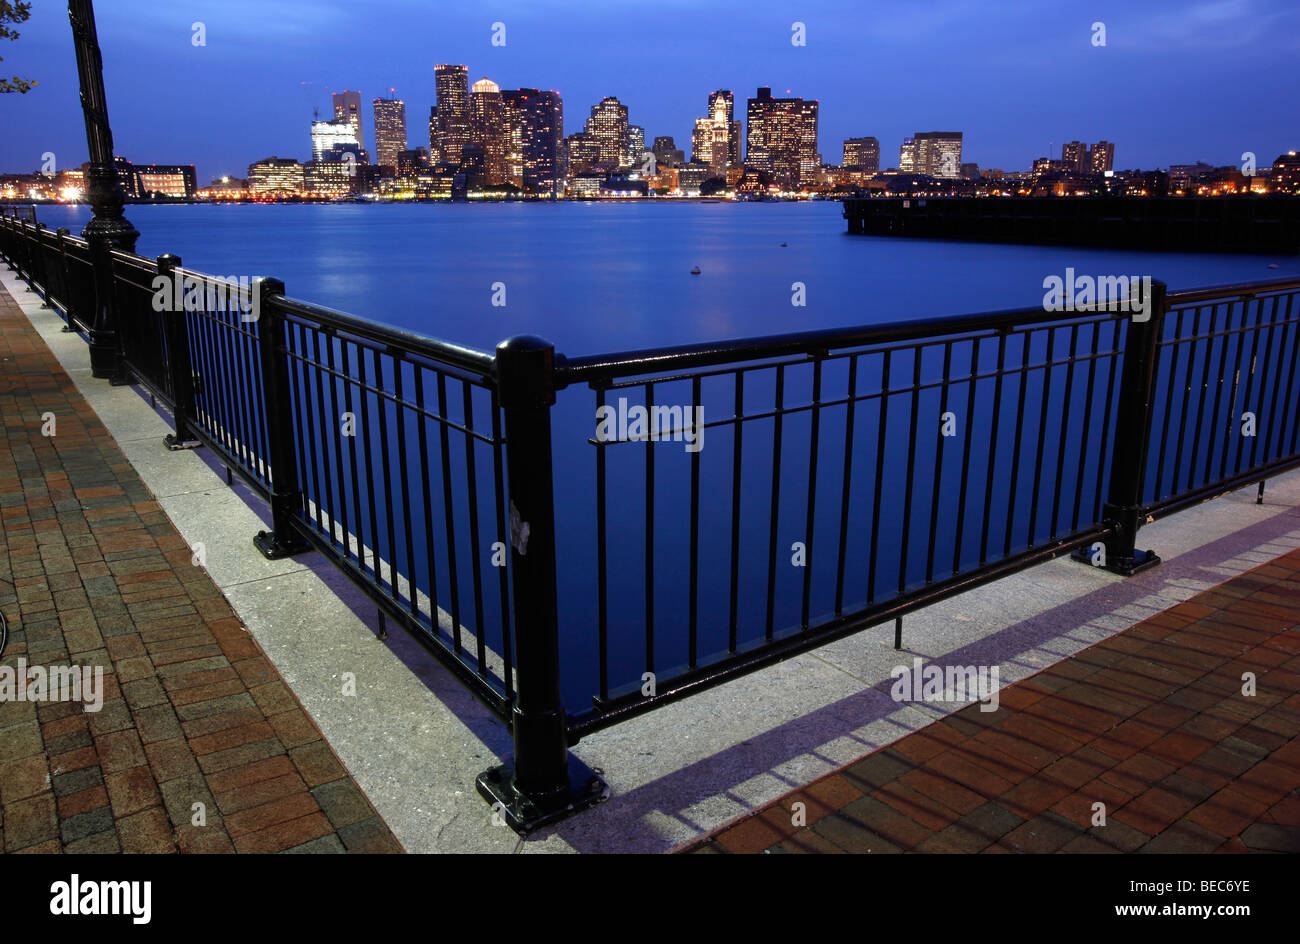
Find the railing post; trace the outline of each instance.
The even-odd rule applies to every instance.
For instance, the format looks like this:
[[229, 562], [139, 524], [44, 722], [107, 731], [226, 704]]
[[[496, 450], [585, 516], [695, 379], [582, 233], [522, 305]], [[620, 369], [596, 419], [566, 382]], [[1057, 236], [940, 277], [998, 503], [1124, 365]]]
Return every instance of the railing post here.
[[[33, 257], [34, 267], [39, 268], [39, 276], [38, 280], [42, 287], [42, 301], [41, 308], [47, 309], [52, 307], [49, 302], [50, 285], [46, 254], [42, 239], [42, 233], [46, 228], [46, 224], [38, 222], [35, 225], [35, 231], [33, 241]], [[29, 283], [29, 292], [34, 290]]]
[[597, 775], [568, 752], [567, 721], [561, 698], [550, 406], [555, 402], [553, 345], [539, 338], [524, 335], [502, 342], [496, 350], [496, 372], [500, 404], [504, 412], [509, 501], [510, 559], [517, 679], [512, 721], [514, 758], [479, 775], [476, 786], [495, 811], [511, 828], [523, 835], [604, 799], [608, 790]]
[[287, 354], [283, 349], [284, 323], [283, 316], [266, 301], [270, 295], [284, 295], [285, 285], [277, 279], [257, 278], [252, 287], [252, 310], [257, 313], [257, 330], [262, 381], [263, 414], [266, 424], [270, 455], [260, 458], [270, 464], [272, 531], [259, 531], [254, 540], [255, 547], [268, 559], [278, 559], [310, 550], [310, 545], [295, 529], [293, 521], [302, 504], [302, 496], [298, 480]]
[[58, 227], [55, 232], [59, 250], [64, 296], [62, 300], [65, 324], [61, 330], [67, 333], [75, 332], [75, 314], [72, 299], [73, 293], [69, 266], [68, 262], [66, 237], [70, 231], [65, 227]]
[[1152, 279], [1151, 296], [1144, 307], [1149, 316], [1141, 321], [1130, 318], [1124, 352], [1108, 491], [1102, 518], [1115, 529], [1106, 544], [1106, 569], [1127, 577], [1159, 563], [1160, 559], [1154, 552], [1136, 550], [1146, 462], [1154, 404], [1154, 377], [1160, 340], [1167, 306], [1165, 282]]
[[[194, 406], [194, 388], [189, 339], [189, 324], [184, 305], [180, 303], [179, 310], [166, 310], [162, 312], [164, 338], [167, 348], [167, 366], [173, 402], [174, 433], [166, 435], [163, 442], [169, 450], [175, 451], [195, 448], [201, 444], [190, 435]], [[175, 279], [175, 270], [181, 266], [181, 258], [171, 254], [157, 256], [156, 264], [159, 276], [170, 282]], [[172, 297], [178, 299], [183, 297], [183, 292], [173, 292]]]

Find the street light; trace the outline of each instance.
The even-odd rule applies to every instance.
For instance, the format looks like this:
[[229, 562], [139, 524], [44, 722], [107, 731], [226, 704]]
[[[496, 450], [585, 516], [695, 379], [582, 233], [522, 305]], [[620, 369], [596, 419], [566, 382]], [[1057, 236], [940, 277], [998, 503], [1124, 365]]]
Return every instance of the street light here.
[[139, 233], [123, 215], [124, 197], [113, 158], [113, 145], [102, 72], [102, 59], [97, 37], [92, 0], [69, 0], [68, 11], [75, 44], [81, 96], [90, 161], [85, 177], [85, 192], [94, 214], [82, 233], [90, 248], [95, 280], [95, 309], [90, 323], [89, 342], [92, 376], [110, 379], [119, 383], [126, 383], [118, 341], [112, 258], [112, 250], [133, 252]]

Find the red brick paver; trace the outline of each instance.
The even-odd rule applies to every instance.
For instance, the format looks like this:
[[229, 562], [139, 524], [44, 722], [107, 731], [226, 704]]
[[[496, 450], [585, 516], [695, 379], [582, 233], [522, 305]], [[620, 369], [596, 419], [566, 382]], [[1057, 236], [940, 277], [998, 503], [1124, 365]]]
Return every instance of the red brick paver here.
[[[103, 710], [87, 712], [81, 702], [0, 699], [0, 852], [399, 852], [398, 844], [205, 571], [193, 565], [188, 547], [57, 361], [8, 294], [0, 288], [0, 610], [9, 623], [9, 641], [0, 665], [103, 667]], [[54, 436], [41, 432], [52, 415]]]
[[[1299, 549], [1199, 595], [1001, 691], [998, 711], [983, 712], [974, 704], [716, 831], [682, 851], [742, 853], [793, 852], [1300, 852], [1300, 554]], [[1256, 694], [1243, 694], [1243, 674], [1255, 675]]]

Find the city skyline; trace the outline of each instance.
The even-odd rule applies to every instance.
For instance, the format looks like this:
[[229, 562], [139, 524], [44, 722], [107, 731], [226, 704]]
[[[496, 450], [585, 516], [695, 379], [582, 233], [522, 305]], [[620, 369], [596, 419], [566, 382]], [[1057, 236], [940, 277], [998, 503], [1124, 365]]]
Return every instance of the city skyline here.
[[[374, 137], [369, 104], [376, 97], [402, 99], [408, 111], [408, 147], [421, 143], [421, 117], [435, 101], [434, 64], [464, 62], [469, 85], [486, 76], [501, 88], [555, 89], [570, 106], [566, 135], [581, 129], [580, 116], [605, 97], [617, 97], [647, 139], [672, 135], [678, 147], [687, 147], [706, 94], [730, 88], [739, 99], [766, 85], [775, 97], [799, 97], [820, 102], [818, 150], [827, 164], [838, 161], [843, 140], [871, 135], [880, 141], [882, 170], [916, 128], [958, 128], [964, 132], [966, 159], [985, 167], [1028, 168], [1037, 157], [1056, 158], [1069, 140], [1121, 141], [1118, 170], [1204, 160], [1213, 165], [1237, 163], [1245, 150], [1265, 161], [1295, 145], [1281, 108], [1286, 92], [1267, 80], [1269, 58], [1294, 48], [1282, 25], [1300, 20], [1300, 14], [1273, 2], [1230, 4], [1236, 19], [1226, 20], [1224, 4], [1165, 8], [1165, 18], [1139, 19], [1116, 4], [1099, 4], [1097, 13], [1083, 18], [1055, 4], [1028, 18], [1006, 6], [971, 17], [955, 4], [936, 4], [931, 12], [946, 30], [889, 15], [846, 14], [859, 29], [832, 28], [833, 14], [813, 7], [801, 18], [775, 8], [749, 7], [745, 17], [725, 16], [726, 6], [708, 6], [687, 27], [637, 21], [636, 29], [602, 31], [576, 17], [557, 28], [551, 18], [524, 8], [488, 15], [462, 11], [439, 14], [438, 42], [429, 44], [416, 24], [432, 17], [401, 1], [375, 6], [366, 32], [330, 34], [344, 8], [334, 3], [282, 4], [296, 22], [249, 33], [251, 4], [194, 4], [192, 15], [138, 16], [142, 5], [126, 0], [101, 12], [99, 26], [118, 152], [136, 161], [196, 161], [200, 180], [245, 173], [249, 163], [271, 155], [304, 157], [302, 128], [315, 108], [328, 119], [336, 92], [360, 90], [364, 142]], [[42, 83], [27, 96], [6, 96], [6, 111], [27, 133], [0, 141], [0, 164], [8, 173], [35, 170], [49, 151], [63, 168], [85, 160], [66, 15], [47, 6], [36, 9], [5, 64]], [[1134, 72], [1173, 94], [1167, 59], [1178, 52], [1198, 55], [1195, 96], [1182, 96], [1186, 108], [1159, 107], [1130, 92]], [[197, 102], [210, 101], [218, 88], [256, 103], [241, 121], [205, 119]], [[974, 86], [971, 73], [989, 64], [996, 48], [1037, 36], [1018, 64], [986, 69]], [[1106, 47], [1090, 45], [1092, 17], [1106, 24]], [[952, 84], [937, 83], [927, 63], [945, 61]], [[190, 20], [204, 23], [204, 46], [194, 44]], [[505, 46], [492, 46], [493, 23], [503, 23]], [[725, 43], [707, 35], [713, 22], [724, 23]], [[795, 22], [804, 24], [806, 46], [793, 45]], [[1041, 62], [1047, 73], [1029, 82], [1028, 66]], [[657, 47], [656, 69], [638, 68]], [[846, 58], [865, 41], [872, 55]], [[1162, 44], [1134, 43], [1137, 36], [1165, 38]], [[268, 43], [277, 44], [275, 63], [265, 62]], [[701, 62], [691, 51], [707, 47], [713, 53]], [[1240, 108], [1243, 88], [1257, 107]], [[157, 82], [157, 75], [175, 72], [179, 81]], [[955, 41], [965, 46], [961, 59], [953, 60]], [[378, 54], [385, 41], [397, 43], [391, 53]], [[999, 38], [979, 43], [981, 30]], [[1228, 21], [1237, 34], [1221, 36]]]

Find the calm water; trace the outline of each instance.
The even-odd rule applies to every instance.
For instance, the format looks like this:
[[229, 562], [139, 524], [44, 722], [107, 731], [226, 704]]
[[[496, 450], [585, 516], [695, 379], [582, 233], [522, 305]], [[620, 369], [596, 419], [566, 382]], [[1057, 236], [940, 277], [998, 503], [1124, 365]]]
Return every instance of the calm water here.
[[[837, 204], [663, 204], [129, 207], [143, 254], [177, 253], [190, 268], [226, 276], [272, 275], [285, 281], [289, 294], [365, 317], [489, 349], [505, 337], [526, 332], [548, 337], [565, 353], [580, 354], [1041, 304], [1047, 275], [1150, 274], [1178, 289], [1279, 277], [1300, 269], [1295, 257], [1155, 254], [850, 237]], [[845, 544], [844, 602], [848, 610], [865, 602], [978, 563], [987, 543], [992, 559], [1039, 542], [1059, 517], [1062, 534], [1090, 521], [1101, 500], [1104, 384], [1088, 387], [1080, 366], [1069, 389], [1066, 368], [1034, 371], [996, 397], [992, 380], [956, 388], [946, 406], [962, 417], [962, 435], [942, 441], [935, 432], [943, 405], [934, 387], [918, 397], [919, 429], [912, 430], [909, 394], [860, 403], [852, 442], [845, 442], [847, 361], [828, 363], [821, 381], [822, 422], [810, 517], [811, 411], [787, 414], [774, 477], [772, 419], [747, 420], [740, 462], [738, 641], [743, 645], [762, 641], [770, 583], [776, 633], [800, 623], [804, 573], [809, 573], [813, 624], [834, 612], [838, 542]], [[609, 688], [636, 687], [648, 667], [663, 681], [687, 661], [692, 454], [673, 443], [617, 445], [607, 450]], [[422, 446], [410, 429], [400, 443], [391, 406], [382, 433], [373, 396], [370, 427], [356, 441], [392, 458], [454, 469], [450, 493], [434, 474], [428, 503], [414, 487], [406, 505], [366, 471], [339, 471], [344, 517], [405, 574], [434, 572], [441, 602], [454, 584], [446, 553], [454, 546], [463, 623], [486, 625], [488, 645], [501, 651], [494, 573], [489, 567], [481, 622], [471, 610], [469, 511], [463, 443], [453, 435], [445, 456], [432, 426]], [[593, 391], [580, 385], [562, 391], [552, 417], [565, 705], [580, 714], [597, 690], [596, 486]], [[698, 647], [703, 660], [728, 647], [731, 555], [734, 393], [730, 376], [705, 380], [701, 396], [709, 429], [700, 458]], [[775, 391], [771, 371], [747, 375], [745, 415], [770, 412]], [[810, 403], [812, 370], [806, 365], [786, 370], [784, 406]], [[379, 502], [378, 520], [415, 521], [416, 541], [376, 532], [370, 497]], [[89, 213], [78, 208], [40, 210], [41, 221], [78, 230]], [[479, 500], [480, 556], [498, 536], [491, 503]], [[689, 381], [657, 384], [657, 404], [690, 404]], [[879, 355], [860, 363], [858, 393], [881, 388]], [[491, 495], [491, 452], [478, 446], [479, 497]], [[1045, 360], [1045, 337], [1028, 353], [1010, 343], [1008, 365]], [[968, 341], [953, 348], [952, 376], [968, 376], [973, 346]], [[916, 368], [927, 383], [943, 375], [937, 347]], [[654, 518], [654, 584], [646, 587], [646, 528]], [[654, 449], [654, 514], [647, 516], [646, 448]], [[646, 599], [654, 600], [655, 659], [646, 655]], [[900, 354], [889, 388], [899, 390], [915, 365]], [[807, 544], [808, 570], [790, 565], [795, 541]], [[436, 561], [431, 564], [420, 533], [430, 517]], [[791, 283], [806, 285], [807, 307], [791, 306]], [[997, 359], [994, 338], [981, 348], [983, 372]], [[491, 305], [494, 282], [506, 283], [507, 306]], [[775, 543], [770, 537], [774, 485], [779, 492]], [[925, 536], [933, 527], [938, 556], [927, 561]], [[986, 486], [992, 495], [987, 529], [981, 516]], [[340, 501], [315, 489], [312, 499], [337, 508]], [[961, 474], [966, 438], [971, 440], [969, 474]], [[842, 489], [849, 503], [843, 533], [839, 516]], [[1086, 330], [1076, 338], [1082, 352], [1093, 342]], [[622, 392], [637, 404], [645, 391], [634, 388]], [[1085, 433], [1082, 416], [1090, 402], [1093, 420]], [[845, 485], [846, 450], [853, 469]]]
[[[376, 320], [488, 349], [513, 334], [538, 333], [571, 355], [817, 328], [844, 326], [1041, 304], [1043, 278], [1072, 266], [1080, 274], [1150, 274], [1176, 289], [1278, 277], [1300, 271], [1297, 257], [1165, 254], [904, 240], [846, 235], [839, 203], [695, 204], [623, 204], [130, 206], [126, 215], [142, 233], [137, 250], [151, 256], [169, 252], [182, 256], [186, 267], [221, 275], [271, 275], [284, 281], [289, 295]], [[78, 231], [90, 215], [86, 207], [39, 209], [40, 221]], [[805, 283], [807, 307], [791, 306], [792, 284]], [[491, 305], [494, 282], [506, 283], [506, 307]]]

